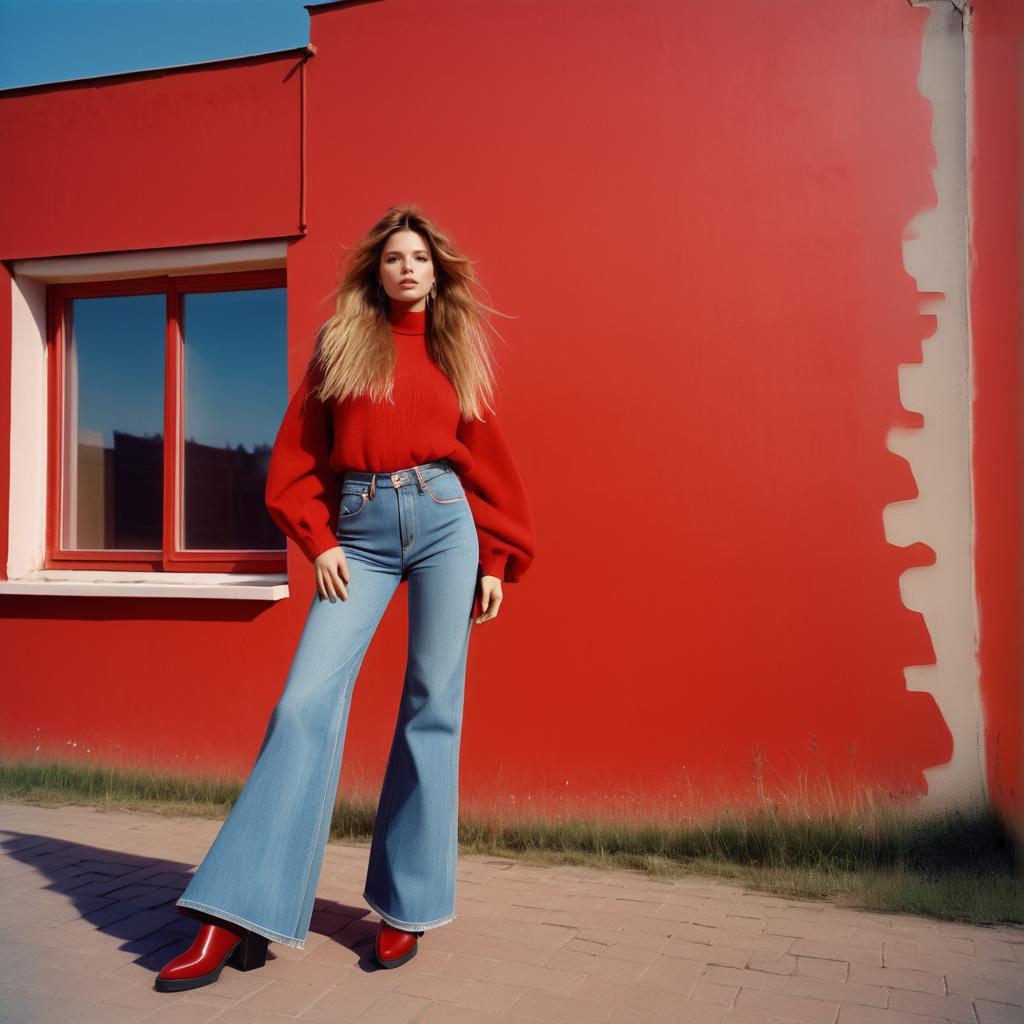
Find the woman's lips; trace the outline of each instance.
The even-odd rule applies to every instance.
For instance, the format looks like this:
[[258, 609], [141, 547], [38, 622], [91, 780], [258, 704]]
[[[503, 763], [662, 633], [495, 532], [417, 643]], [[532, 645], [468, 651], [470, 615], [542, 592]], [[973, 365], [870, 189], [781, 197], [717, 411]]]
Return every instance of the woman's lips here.
[[412, 286], [416, 286], [416, 281], [404, 281], [400, 283], [400, 287]]

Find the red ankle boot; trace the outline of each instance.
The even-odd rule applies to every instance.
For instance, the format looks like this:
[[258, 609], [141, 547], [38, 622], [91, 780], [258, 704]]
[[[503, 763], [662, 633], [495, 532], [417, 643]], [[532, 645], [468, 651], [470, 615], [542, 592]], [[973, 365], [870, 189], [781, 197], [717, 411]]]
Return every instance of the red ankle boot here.
[[161, 969], [155, 982], [155, 990], [167, 992], [197, 988], [215, 982], [226, 964], [230, 962], [241, 970], [246, 971], [261, 967], [266, 963], [268, 938], [226, 922], [219, 926], [207, 922], [202, 924], [195, 940], [190, 948], [169, 962]]
[[381, 920], [377, 932], [375, 944], [375, 953], [377, 961], [384, 968], [394, 968], [400, 966], [415, 956], [418, 950], [418, 937], [424, 935], [423, 931], [406, 931], [394, 927]]

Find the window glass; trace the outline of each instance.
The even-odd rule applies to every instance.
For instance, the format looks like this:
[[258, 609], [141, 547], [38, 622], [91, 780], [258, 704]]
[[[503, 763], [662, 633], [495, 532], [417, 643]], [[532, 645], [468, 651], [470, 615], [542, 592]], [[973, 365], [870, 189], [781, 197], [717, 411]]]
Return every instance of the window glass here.
[[161, 550], [162, 536], [164, 373], [167, 298], [165, 293], [70, 299], [66, 305], [63, 398], [64, 462], [62, 468], [61, 543], [64, 548], [78, 550], [106, 549]]
[[188, 550], [285, 550], [284, 538], [267, 513], [264, 500], [266, 478], [273, 441], [287, 405], [286, 324], [286, 288], [187, 293], [183, 297], [183, 549]]

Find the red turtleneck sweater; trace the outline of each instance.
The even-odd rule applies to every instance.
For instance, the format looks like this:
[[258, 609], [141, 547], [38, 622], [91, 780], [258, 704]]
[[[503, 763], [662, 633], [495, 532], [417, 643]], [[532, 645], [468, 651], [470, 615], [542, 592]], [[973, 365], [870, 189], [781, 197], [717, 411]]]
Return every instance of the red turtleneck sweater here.
[[312, 360], [288, 406], [275, 441], [270, 460], [265, 496], [268, 512], [282, 531], [297, 543], [310, 560], [339, 543], [335, 532], [339, 511], [341, 478], [346, 469], [383, 473], [443, 458], [450, 459], [462, 482], [475, 521], [479, 542], [479, 575], [494, 575], [506, 582], [517, 582], [532, 562], [535, 550], [534, 522], [526, 491], [506, 440], [493, 414], [484, 421], [462, 419], [456, 391], [445, 373], [429, 357], [426, 335], [426, 311], [393, 312], [390, 323], [397, 350], [393, 403], [372, 401], [365, 395], [324, 403], [310, 395], [303, 410], [303, 398], [317, 382]]

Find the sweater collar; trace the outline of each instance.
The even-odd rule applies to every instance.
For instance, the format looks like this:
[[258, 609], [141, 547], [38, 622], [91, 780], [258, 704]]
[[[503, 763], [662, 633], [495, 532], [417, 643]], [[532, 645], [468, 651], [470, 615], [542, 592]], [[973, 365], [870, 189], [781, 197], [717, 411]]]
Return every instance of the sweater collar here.
[[393, 332], [408, 335], [424, 335], [426, 331], [426, 308], [420, 311], [402, 310], [393, 306], [389, 317]]

